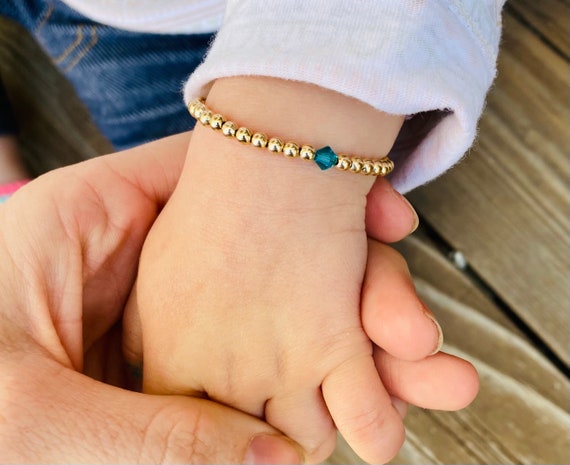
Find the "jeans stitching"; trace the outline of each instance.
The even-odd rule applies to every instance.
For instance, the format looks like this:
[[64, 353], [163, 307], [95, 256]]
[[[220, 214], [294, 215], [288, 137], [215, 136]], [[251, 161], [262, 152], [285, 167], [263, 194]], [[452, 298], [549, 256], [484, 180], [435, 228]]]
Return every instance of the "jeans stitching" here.
[[88, 53], [91, 50], [95, 47], [98, 42], [97, 26], [93, 25], [90, 29], [91, 35], [91, 39], [90, 41], [69, 64], [69, 65], [65, 67], [65, 72], [68, 72], [74, 68]]
[[35, 36], [39, 35], [44, 26], [54, 12], [54, 5], [51, 1], [47, 7], [47, 9], [40, 19], [40, 20], [35, 29], [34, 34]]
[[75, 40], [61, 55], [57, 57], [53, 60], [55, 64], [60, 64], [79, 46], [83, 39], [83, 27], [81, 24], [77, 29], [77, 35]]

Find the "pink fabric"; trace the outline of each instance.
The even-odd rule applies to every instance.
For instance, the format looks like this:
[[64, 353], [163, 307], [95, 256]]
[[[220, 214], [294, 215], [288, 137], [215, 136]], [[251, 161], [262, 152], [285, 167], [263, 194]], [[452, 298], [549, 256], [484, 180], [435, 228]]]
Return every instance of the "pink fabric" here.
[[26, 184], [31, 180], [27, 179], [25, 180], [21, 180], [2, 185], [0, 185], [0, 196], [7, 196], [12, 194], [18, 190], [18, 189]]

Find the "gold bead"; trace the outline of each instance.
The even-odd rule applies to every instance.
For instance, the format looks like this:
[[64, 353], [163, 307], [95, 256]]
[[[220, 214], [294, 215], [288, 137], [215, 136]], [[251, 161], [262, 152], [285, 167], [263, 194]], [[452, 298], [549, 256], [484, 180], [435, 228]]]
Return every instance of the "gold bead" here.
[[224, 121], [223, 116], [219, 114], [215, 114], [211, 116], [210, 121], [209, 123], [211, 128], [217, 130], [221, 129], [223, 127]]
[[381, 176], [383, 175], [382, 172], [384, 164], [383, 165], [382, 161], [375, 161], [373, 167], [373, 173], [371, 173], [375, 176]]
[[386, 158], [381, 159], [375, 162], [375, 171], [377, 171], [379, 176], [384, 176], [390, 173], [391, 170], [393, 166], [393, 162]]
[[299, 154], [299, 147], [296, 143], [289, 142], [284, 145], [283, 150], [283, 154], [287, 157], [289, 157], [293, 158], [298, 156]]
[[355, 173], [359, 173], [361, 171], [363, 163], [361, 159], [357, 158], [352, 158], [351, 161], [350, 171]]
[[252, 145], [262, 148], [266, 147], [268, 143], [268, 137], [263, 134], [259, 133], [256, 133], [252, 136], [251, 141]]
[[369, 175], [373, 173], [374, 166], [374, 162], [370, 160], [364, 160], [362, 165], [361, 172], [361, 173], [365, 175]]
[[276, 138], [271, 138], [268, 142], [268, 143], [267, 147], [269, 151], [278, 153], [283, 151], [283, 147], [284, 145], [282, 141], [280, 139]]
[[380, 176], [380, 175], [382, 172], [382, 164], [378, 161], [376, 161], [375, 160], [374, 165], [372, 168], [372, 175], [375, 176]]
[[248, 128], [245, 127], [241, 127], [236, 131], [235, 136], [237, 140], [243, 143], [249, 143], [251, 140], [252, 135], [251, 132]]
[[190, 102], [189, 101], [188, 107], [187, 107], [190, 114], [193, 118], [195, 116], [195, 112], [196, 106], [199, 102], [199, 100], [197, 99], [195, 99]]
[[226, 121], [222, 126], [222, 133], [226, 136], [231, 137], [235, 136], [237, 128], [237, 126], [234, 122], [230, 121]]
[[207, 110], [203, 111], [199, 119], [199, 120], [204, 126], [208, 126], [211, 118], [212, 117], [212, 113], [210, 110]]
[[337, 169], [344, 171], [348, 170], [351, 166], [351, 161], [349, 157], [340, 155], [338, 159], [336, 166]]
[[305, 145], [301, 147], [300, 152], [300, 158], [310, 161], [314, 160], [315, 156], [315, 150], [312, 146], [308, 145]]
[[[270, 152], [281, 153], [288, 157], [299, 157], [305, 160], [315, 160], [317, 151], [310, 145], [300, 146], [292, 142], [285, 143], [279, 138], [269, 138], [261, 133], [254, 133], [246, 127], [239, 127], [233, 121], [225, 121], [221, 114], [215, 114], [207, 107], [203, 98], [195, 98], [189, 102], [187, 106], [189, 114], [205, 126], [209, 126], [215, 130], [220, 130], [225, 136], [232, 137], [243, 143], [248, 143], [261, 148], [267, 147]], [[339, 155], [335, 167], [340, 170], [345, 171], [349, 170], [355, 173], [361, 173], [365, 175], [384, 176], [390, 173], [394, 168], [394, 162], [387, 156], [377, 160], [362, 159], [345, 155]]]
[[206, 106], [201, 102], [200, 102], [196, 104], [194, 112], [194, 117], [198, 120], [201, 116], [203, 112], [207, 110]]

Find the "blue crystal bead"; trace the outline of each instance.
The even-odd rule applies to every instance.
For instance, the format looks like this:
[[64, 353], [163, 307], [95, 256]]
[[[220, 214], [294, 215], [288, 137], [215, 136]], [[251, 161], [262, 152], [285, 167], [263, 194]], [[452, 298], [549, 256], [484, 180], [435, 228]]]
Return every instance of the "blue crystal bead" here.
[[329, 145], [319, 149], [315, 152], [315, 156], [314, 160], [321, 170], [326, 170], [335, 166], [338, 161], [338, 157]]

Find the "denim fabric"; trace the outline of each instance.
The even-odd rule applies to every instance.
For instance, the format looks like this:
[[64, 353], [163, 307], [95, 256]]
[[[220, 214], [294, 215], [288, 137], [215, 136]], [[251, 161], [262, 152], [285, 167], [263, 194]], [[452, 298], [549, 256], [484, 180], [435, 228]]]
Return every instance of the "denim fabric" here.
[[83, 16], [59, 0], [0, 0], [0, 15], [12, 18], [28, 29], [39, 43], [74, 86], [81, 100], [85, 103], [98, 127], [118, 150], [126, 148], [190, 129], [194, 122], [187, 112], [182, 99], [182, 84], [203, 59], [214, 34], [177, 35], [138, 33], [125, 31], [97, 23]]

